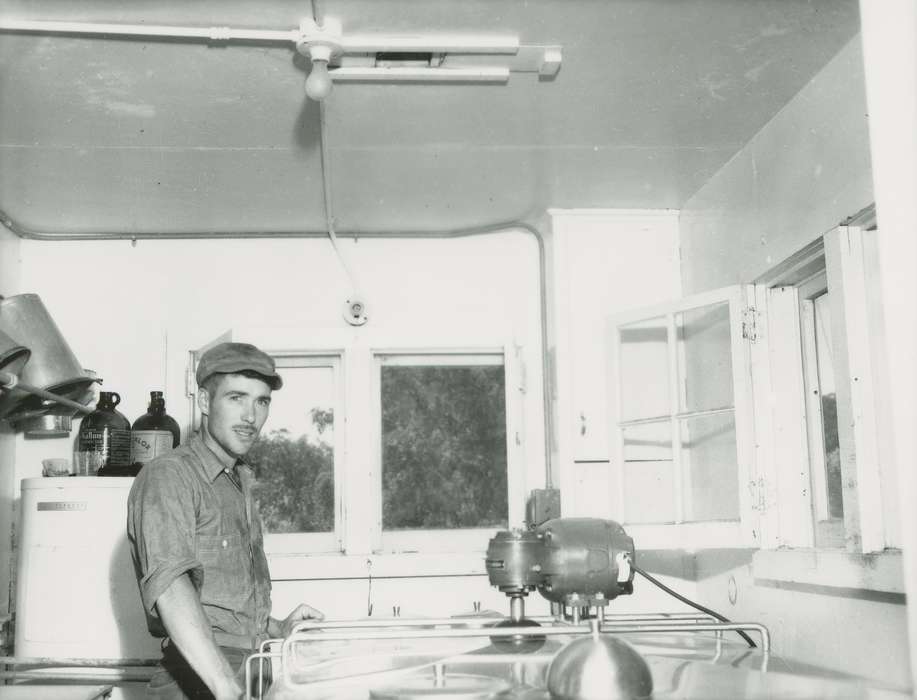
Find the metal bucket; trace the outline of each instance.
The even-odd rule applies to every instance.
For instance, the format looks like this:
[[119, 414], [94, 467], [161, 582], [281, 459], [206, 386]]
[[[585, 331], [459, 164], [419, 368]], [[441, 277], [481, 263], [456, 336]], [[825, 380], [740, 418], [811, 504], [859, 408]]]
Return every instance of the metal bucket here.
[[[18, 374], [20, 382], [54, 393], [65, 398], [79, 400], [95, 380], [87, 376], [37, 294], [23, 294], [0, 299], [0, 331], [31, 351], [31, 357]], [[42, 398], [15, 391], [6, 391], [0, 398], [0, 418], [24, 412], [36, 415], [47, 411], [52, 405]]]
[[23, 345], [19, 344], [0, 330], [0, 371], [2, 371], [18, 375], [29, 359], [31, 353], [29, 349]]

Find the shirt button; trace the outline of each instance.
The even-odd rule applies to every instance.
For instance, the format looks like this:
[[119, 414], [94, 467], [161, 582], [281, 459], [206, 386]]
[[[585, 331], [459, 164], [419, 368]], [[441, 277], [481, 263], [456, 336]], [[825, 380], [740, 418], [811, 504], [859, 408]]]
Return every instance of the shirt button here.
[[222, 547], [225, 548], [229, 545], [228, 544], [227, 540], [224, 539], [222, 542]]

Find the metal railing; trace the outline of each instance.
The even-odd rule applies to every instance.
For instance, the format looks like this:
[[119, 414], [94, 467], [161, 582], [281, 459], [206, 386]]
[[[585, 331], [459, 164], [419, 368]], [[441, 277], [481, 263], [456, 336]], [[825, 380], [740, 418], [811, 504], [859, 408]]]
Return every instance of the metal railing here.
[[[318, 621], [309, 620], [298, 623], [287, 638], [264, 640], [257, 653], [248, 657], [245, 666], [246, 700], [264, 697], [264, 664], [280, 661], [281, 667], [289, 665], [294, 657], [293, 649], [297, 644], [379, 640], [503, 638], [518, 640], [526, 638], [541, 639], [593, 633], [594, 624], [602, 634], [713, 632], [716, 636], [715, 656], [710, 660], [716, 662], [722, 653], [723, 633], [729, 631], [756, 632], [760, 637], [761, 671], [766, 671], [771, 642], [768, 629], [760, 623], [723, 623], [706, 614], [684, 613], [648, 613], [644, 614], [610, 614], [592, 624], [575, 624], [549, 616], [536, 616], [529, 619], [551, 626], [515, 627], [490, 627], [502, 618], [484, 617], [455, 618]], [[301, 683], [302, 687], [311, 690], [329, 689], [346, 679], [335, 678]], [[506, 655], [489, 658], [485, 655], [474, 655], [475, 663], [507, 663]], [[257, 691], [254, 688], [254, 663], [258, 664]], [[322, 665], [319, 661], [308, 668], [313, 671]], [[459, 653], [452, 658], [464, 656]]]

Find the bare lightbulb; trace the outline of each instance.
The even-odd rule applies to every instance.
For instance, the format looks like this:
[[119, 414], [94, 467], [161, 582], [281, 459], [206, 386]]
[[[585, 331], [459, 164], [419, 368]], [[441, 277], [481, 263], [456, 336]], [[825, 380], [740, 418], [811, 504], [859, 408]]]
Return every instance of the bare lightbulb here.
[[332, 82], [328, 70], [328, 60], [313, 59], [310, 73], [305, 84], [305, 91], [309, 98], [316, 101], [320, 101], [327, 97], [330, 93], [332, 88]]

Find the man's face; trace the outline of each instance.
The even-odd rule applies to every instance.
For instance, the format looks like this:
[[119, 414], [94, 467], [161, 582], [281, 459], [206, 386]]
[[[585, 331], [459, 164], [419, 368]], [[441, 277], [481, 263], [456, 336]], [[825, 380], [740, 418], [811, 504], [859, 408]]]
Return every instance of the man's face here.
[[262, 380], [239, 375], [230, 374], [221, 377], [212, 393], [204, 389], [199, 394], [201, 411], [207, 418], [204, 439], [209, 438], [232, 457], [243, 457], [254, 444], [268, 416], [271, 397], [271, 387]]

